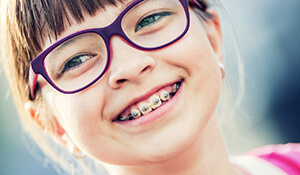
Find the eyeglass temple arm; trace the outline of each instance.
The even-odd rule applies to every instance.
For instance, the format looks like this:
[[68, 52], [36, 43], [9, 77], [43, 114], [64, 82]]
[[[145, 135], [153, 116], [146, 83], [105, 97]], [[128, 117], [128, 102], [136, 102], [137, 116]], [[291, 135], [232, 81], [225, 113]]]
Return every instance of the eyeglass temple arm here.
[[207, 8], [208, 7], [204, 4], [202, 4], [204, 3], [200, 1], [202, 0], [188, 0], [190, 4], [194, 6], [203, 11], [205, 11]]
[[29, 96], [31, 100], [34, 100], [35, 98], [35, 94], [36, 96], [35, 92], [37, 83], [38, 74], [37, 74], [33, 71], [32, 66], [30, 66], [29, 75], [29, 88], [30, 92]]
[[206, 7], [204, 7], [202, 3], [201, 3], [196, 0], [189, 0], [190, 3], [195, 6], [199, 9], [205, 11]]

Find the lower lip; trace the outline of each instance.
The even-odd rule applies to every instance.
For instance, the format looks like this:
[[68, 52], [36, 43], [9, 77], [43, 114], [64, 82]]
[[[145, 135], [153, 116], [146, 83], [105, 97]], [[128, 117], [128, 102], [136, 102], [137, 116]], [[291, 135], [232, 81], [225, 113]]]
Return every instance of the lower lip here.
[[117, 123], [125, 126], [132, 127], [136, 127], [144, 125], [149, 123], [160, 118], [175, 106], [178, 101], [180, 96], [182, 92], [183, 83], [182, 81], [180, 88], [172, 98], [167, 102], [160, 106], [160, 107], [149, 113], [141, 116], [141, 117], [136, 119], [123, 122], [117, 121], [115, 122]]

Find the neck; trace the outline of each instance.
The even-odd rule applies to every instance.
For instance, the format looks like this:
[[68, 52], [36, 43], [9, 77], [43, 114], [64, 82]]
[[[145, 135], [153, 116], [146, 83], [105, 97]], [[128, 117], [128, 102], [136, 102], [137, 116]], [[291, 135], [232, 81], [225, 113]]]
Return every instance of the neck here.
[[197, 175], [201, 174], [206, 175], [215, 175], [220, 174], [227, 175], [236, 175], [241, 174], [233, 165], [229, 163], [227, 150], [223, 140], [223, 138], [219, 128], [217, 120], [215, 115], [214, 115], [197, 139], [192, 143], [190, 147], [178, 155], [166, 161], [153, 163], [137, 167], [119, 167], [115, 166], [107, 165], [107, 168], [111, 175], [141, 175], [139, 174], [148, 175], [154, 175], [152, 174], [161, 175], [169, 174], [176, 175]]

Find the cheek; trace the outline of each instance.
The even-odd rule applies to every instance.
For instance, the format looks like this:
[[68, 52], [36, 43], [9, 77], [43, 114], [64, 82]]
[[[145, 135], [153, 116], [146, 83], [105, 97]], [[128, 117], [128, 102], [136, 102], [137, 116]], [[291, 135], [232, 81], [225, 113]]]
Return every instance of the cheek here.
[[[101, 92], [101, 88], [91, 88], [87, 91], [86, 89], [84, 92], [75, 94], [62, 94], [53, 90], [49, 88], [45, 87], [43, 90], [43, 96], [46, 100], [57, 119], [62, 126], [68, 134], [78, 147], [83, 147], [93, 139], [94, 141], [95, 133], [103, 133], [101, 126], [103, 122], [102, 110], [103, 112], [104, 100], [105, 96]], [[94, 89], [98, 89], [97, 93]]]
[[190, 112], [190, 116], [198, 116], [198, 118], [191, 117], [191, 123], [194, 119], [194, 121], [199, 120], [199, 122], [193, 122], [201, 125], [207, 122], [214, 113], [219, 100], [221, 88], [221, 83], [222, 81], [219, 67], [218, 66], [218, 58], [213, 49], [209, 40], [208, 39], [202, 26], [198, 19], [193, 19], [192, 17], [193, 22], [191, 24], [190, 29], [186, 36], [181, 39], [173, 45], [172, 45], [165, 50], [165, 56], [160, 58], [165, 60], [169, 64], [181, 69], [188, 74], [188, 78], [186, 78], [187, 90], [188, 95], [189, 99], [187, 106], [189, 106], [187, 111]]
[[185, 57], [184, 67], [190, 76], [189, 83], [189, 95], [194, 98], [194, 103], [192, 104], [194, 109], [198, 109], [198, 116], [200, 116], [206, 120], [212, 116], [215, 111], [216, 107], [218, 103], [221, 89], [221, 78], [217, 57], [211, 46], [209, 41], [206, 36], [202, 30], [195, 30], [196, 27], [194, 27], [189, 34], [194, 37], [190, 37], [189, 46], [187, 54]]
[[162, 60], [170, 65], [181, 67], [191, 75], [194, 74], [199, 75], [199, 73], [203, 74], [207, 74], [212, 71], [216, 72], [218, 58], [214, 51], [208, 38], [207, 37], [201, 22], [200, 22], [198, 18], [193, 15], [191, 17], [191, 24], [188, 33], [182, 38], [178, 41], [171, 45], [159, 51], [157, 55], [153, 56]]

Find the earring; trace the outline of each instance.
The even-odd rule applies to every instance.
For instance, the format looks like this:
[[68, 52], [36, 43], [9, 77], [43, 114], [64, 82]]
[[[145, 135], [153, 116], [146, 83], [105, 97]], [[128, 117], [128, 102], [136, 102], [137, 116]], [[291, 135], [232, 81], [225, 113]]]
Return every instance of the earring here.
[[76, 147], [74, 144], [72, 151], [72, 153], [76, 158], [81, 159], [85, 157], [87, 155], [85, 154], [77, 148]]
[[226, 74], [226, 72], [224, 64], [223, 64], [219, 62], [218, 65], [221, 71], [222, 77], [222, 79], [224, 79]]
[[75, 146], [75, 145], [71, 140], [65, 133], [62, 137], [62, 139], [66, 142], [69, 152], [73, 154], [76, 158], [80, 159], [85, 157], [86, 156], [80, 149]]

